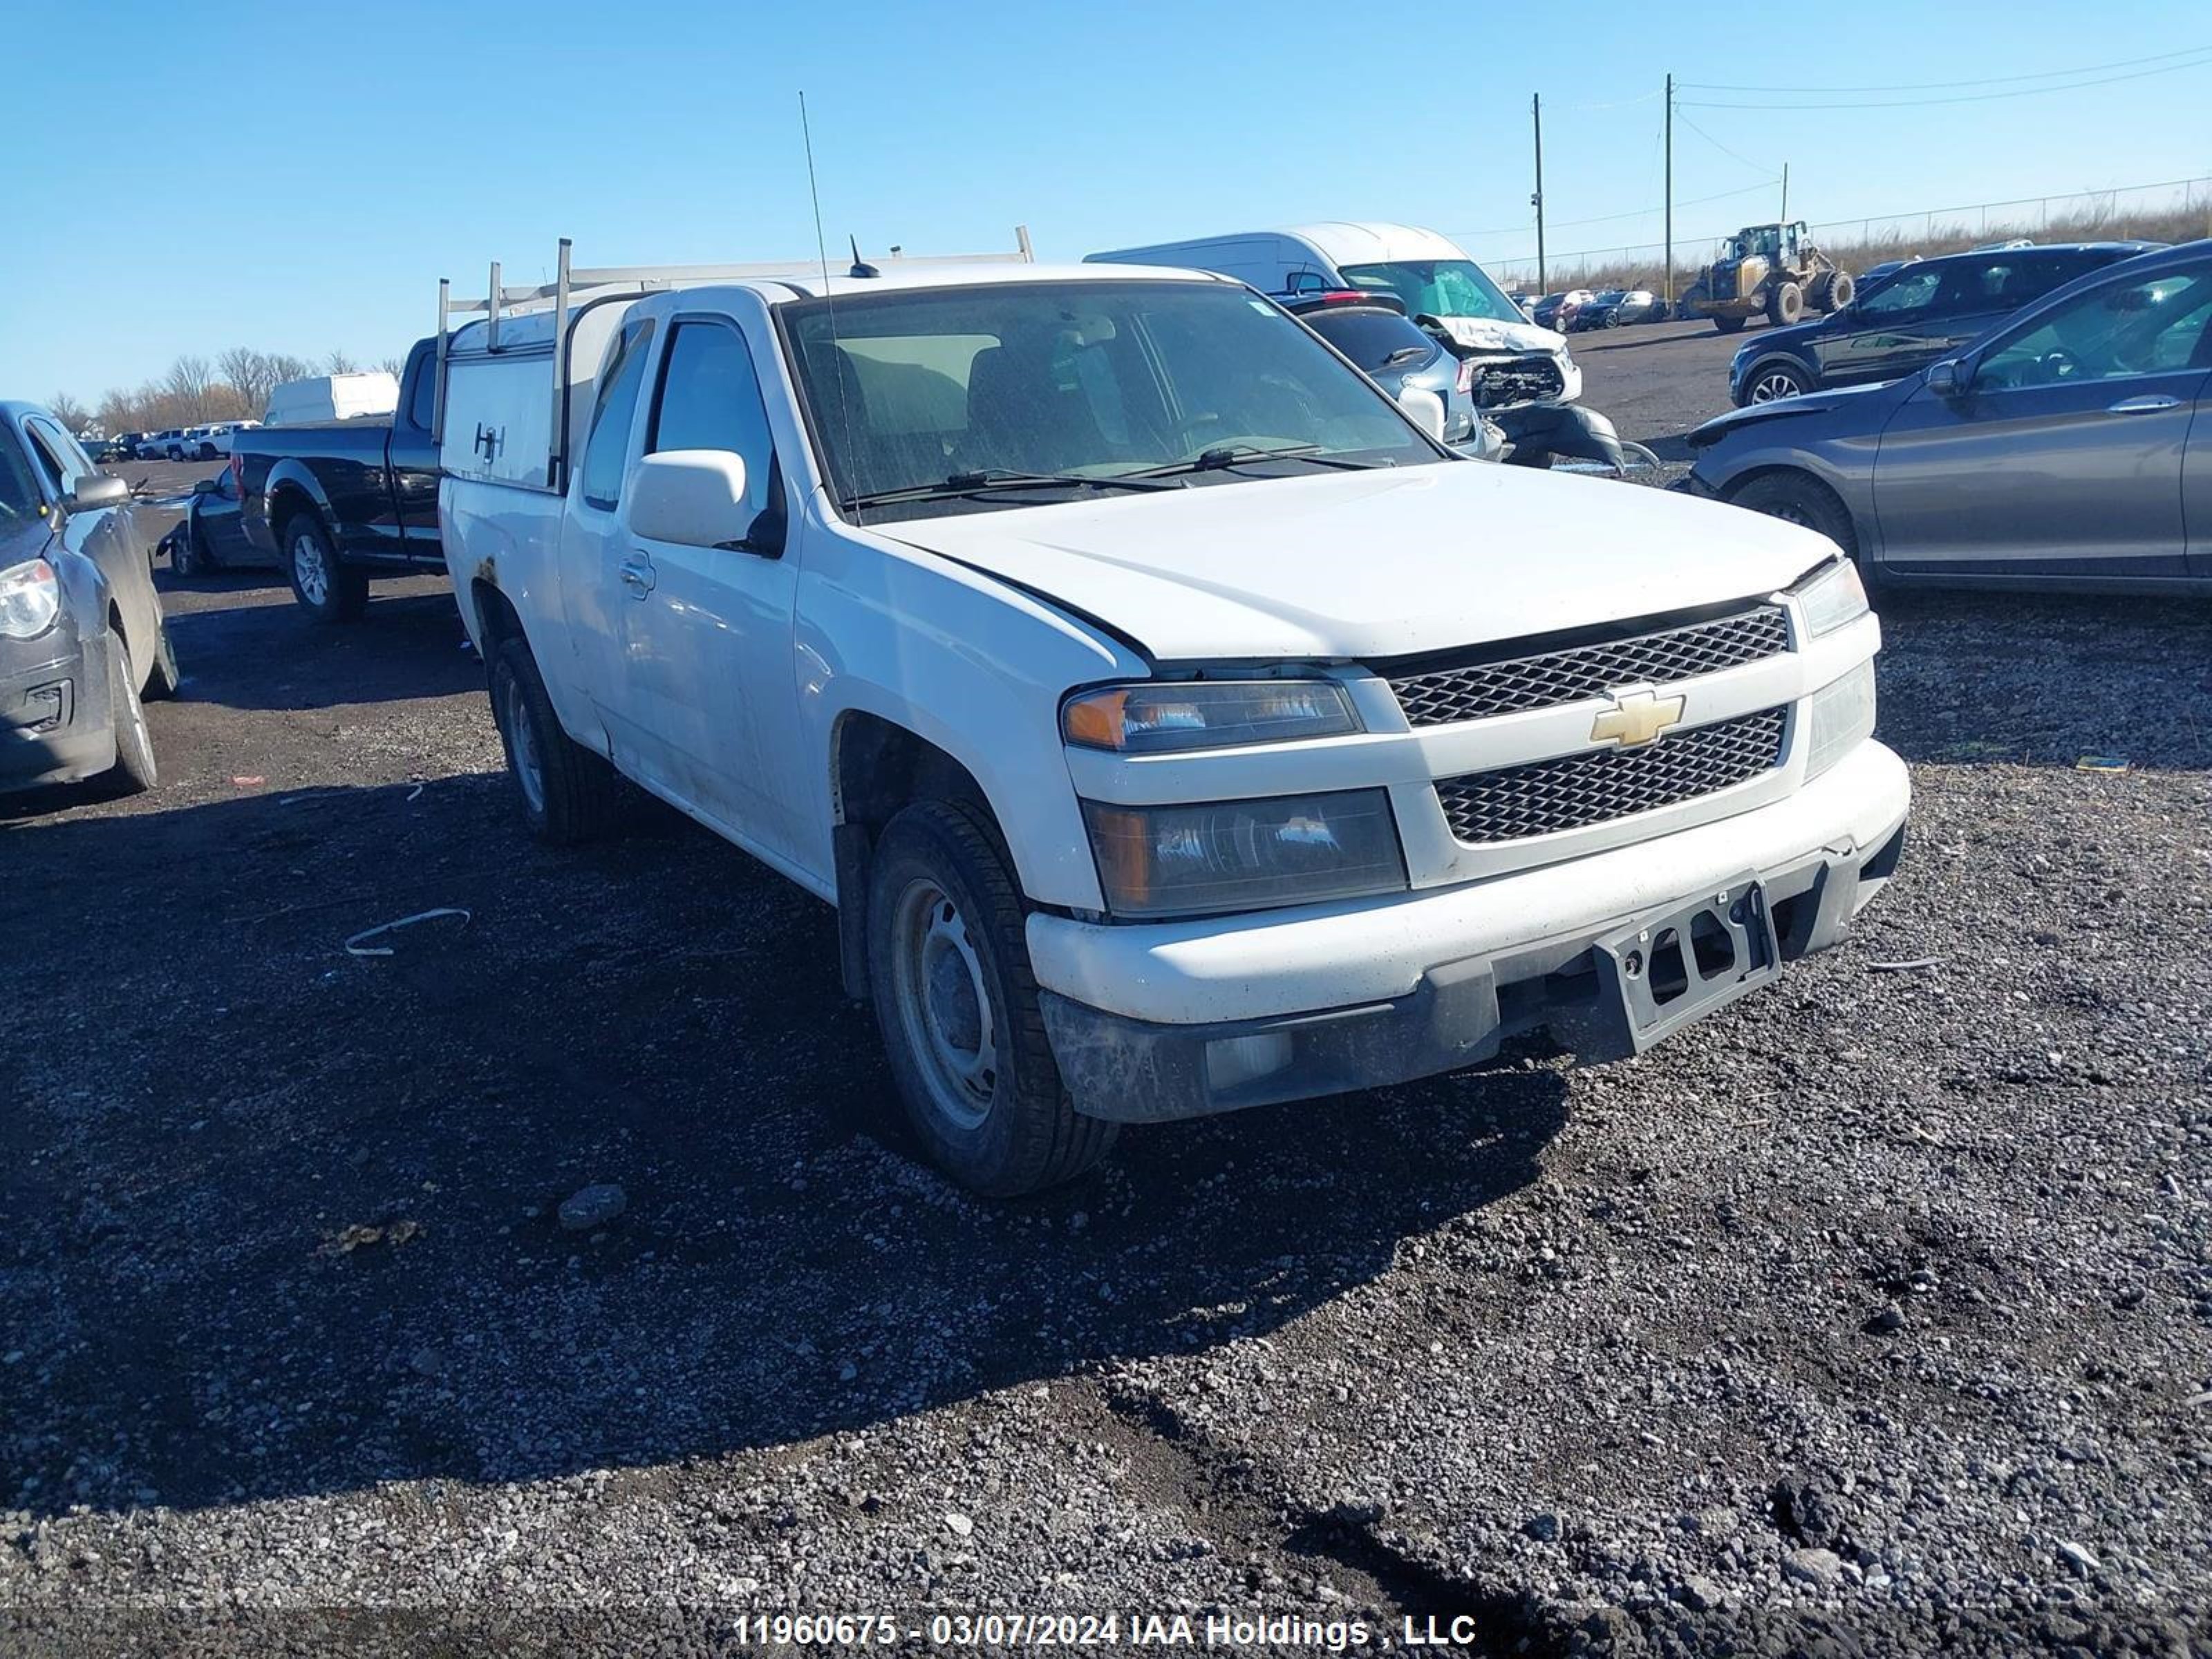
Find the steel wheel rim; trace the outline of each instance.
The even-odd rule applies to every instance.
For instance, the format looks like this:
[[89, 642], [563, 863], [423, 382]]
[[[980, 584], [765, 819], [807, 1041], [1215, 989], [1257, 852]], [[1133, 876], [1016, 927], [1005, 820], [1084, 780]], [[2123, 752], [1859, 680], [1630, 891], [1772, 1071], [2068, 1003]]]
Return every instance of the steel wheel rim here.
[[528, 808], [534, 813], [543, 813], [545, 803], [545, 791], [535, 730], [529, 715], [528, 704], [520, 681], [510, 675], [507, 679], [503, 700], [503, 713], [512, 768]]
[[1751, 394], [1751, 402], [1760, 403], [1779, 400], [1801, 395], [1796, 381], [1789, 374], [1777, 371], [1760, 376], [1753, 384]]
[[937, 883], [919, 878], [907, 885], [896, 904], [891, 934], [893, 990], [902, 1030], [933, 1106], [948, 1121], [964, 1131], [978, 1128], [990, 1114], [999, 1080], [994, 1018], [981, 959], [958, 908]]
[[292, 545], [292, 558], [295, 577], [302, 594], [310, 603], [319, 605], [326, 602], [329, 590], [329, 580], [326, 562], [319, 539], [309, 530], [303, 529], [295, 533]]

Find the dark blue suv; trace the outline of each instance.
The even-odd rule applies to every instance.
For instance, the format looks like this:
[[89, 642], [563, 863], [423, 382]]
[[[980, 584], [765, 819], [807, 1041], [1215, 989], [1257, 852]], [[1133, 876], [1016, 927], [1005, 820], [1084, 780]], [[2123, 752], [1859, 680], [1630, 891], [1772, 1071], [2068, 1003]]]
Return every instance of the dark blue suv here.
[[1731, 399], [1739, 406], [1789, 398], [1825, 387], [1893, 380], [1959, 349], [2018, 311], [2082, 275], [2164, 245], [2142, 240], [2030, 246], [1946, 255], [1911, 263], [1862, 288], [1849, 305], [1815, 321], [1765, 330], [1736, 352], [1731, 368]]

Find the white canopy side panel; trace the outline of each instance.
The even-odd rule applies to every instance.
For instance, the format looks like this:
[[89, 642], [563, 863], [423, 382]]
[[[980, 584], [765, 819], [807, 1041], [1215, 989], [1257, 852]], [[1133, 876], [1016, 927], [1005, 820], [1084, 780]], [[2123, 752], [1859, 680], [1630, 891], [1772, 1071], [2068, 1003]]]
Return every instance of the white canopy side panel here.
[[548, 350], [460, 356], [449, 362], [441, 463], [445, 471], [453, 477], [543, 489], [546, 486], [553, 436], [552, 363]]

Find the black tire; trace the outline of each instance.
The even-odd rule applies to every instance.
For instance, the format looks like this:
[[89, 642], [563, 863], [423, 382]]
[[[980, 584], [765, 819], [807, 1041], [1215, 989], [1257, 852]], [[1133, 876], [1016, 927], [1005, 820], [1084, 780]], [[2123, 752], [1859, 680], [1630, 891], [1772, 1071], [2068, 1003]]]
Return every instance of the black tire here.
[[162, 701], [173, 699], [180, 688], [181, 678], [173, 641], [167, 632], [165, 621], [157, 624], [155, 647], [151, 670], [144, 683], [143, 696], [148, 700]]
[[1779, 326], [1794, 324], [1801, 319], [1806, 307], [1803, 289], [1794, 282], [1785, 280], [1775, 283], [1769, 290], [1766, 300], [1766, 314], [1771, 324]]
[[133, 667], [120, 630], [109, 631], [107, 670], [110, 716], [115, 730], [116, 757], [113, 767], [99, 780], [106, 793], [118, 797], [136, 795], [151, 790], [158, 781], [158, 770]]
[[1857, 558], [1857, 542], [1850, 515], [1840, 500], [1825, 483], [1802, 472], [1784, 471], [1761, 474], [1731, 493], [1727, 498], [1732, 504], [1814, 530], [1834, 542], [1848, 557]]
[[[887, 825], [872, 859], [866, 921], [871, 989], [885, 1048], [909, 1122], [931, 1158], [954, 1180], [985, 1196], [1011, 1199], [1071, 1180], [1099, 1163], [1117, 1139], [1119, 1126], [1074, 1111], [1052, 1054], [1026, 950], [1023, 903], [1007, 862], [981, 810], [969, 803], [924, 799], [904, 807]], [[974, 1054], [974, 1074], [960, 1076], [951, 1055]], [[957, 1044], [971, 1018], [976, 1040], [972, 1051]]]
[[494, 715], [526, 822], [534, 837], [551, 846], [572, 845], [603, 837], [619, 823], [623, 802], [622, 781], [605, 758], [574, 742], [562, 728], [526, 640], [511, 635], [501, 641], [490, 664], [490, 690]]
[[1849, 304], [1855, 295], [1855, 283], [1850, 273], [1839, 270], [1823, 271], [1814, 279], [1808, 298], [1813, 307], [1824, 313], [1833, 313]]
[[284, 522], [283, 538], [286, 568], [296, 601], [318, 623], [336, 623], [357, 620], [366, 609], [368, 590], [367, 576], [357, 568], [340, 563], [330, 538], [312, 511], [301, 510]]
[[1747, 319], [1740, 315], [1715, 314], [1712, 319], [1717, 332], [1724, 335], [1731, 335], [1745, 329]]
[[1746, 378], [1743, 395], [1739, 406], [1771, 402], [1803, 395], [1814, 389], [1813, 376], [1800, 365], [1785, 359], [1777, 359], [1758, 364]]

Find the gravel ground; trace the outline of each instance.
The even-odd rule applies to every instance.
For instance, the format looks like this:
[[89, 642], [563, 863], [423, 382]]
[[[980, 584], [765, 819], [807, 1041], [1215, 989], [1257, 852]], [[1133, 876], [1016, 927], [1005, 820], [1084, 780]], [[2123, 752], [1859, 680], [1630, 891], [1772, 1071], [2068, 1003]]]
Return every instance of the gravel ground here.
[[[2200, 959], [2212, 895], [2212, 607], [2169, 603], [1915, 596], [1887, 605], [1881, 733], [1914, 763], [1916, 824], [1903, 871], [1850, 942], [1638, 1063], [1579, 1071], [1540, 1048], [1425, 1085], [1130, 1134], [1109, 1168], [1073, 1188], [1012, 1206], [973, 1202], [910, 1158], [869, 1019], [839, 999], [830, 912], [688, 825], [659, 820], [621, 845], [557, 854], [526, 842], [507, 796], [479, 677], [439, 582], [389, 584], [356, 629], [313, 631], [269, 572], [175, 586], [163, 571], [186, 690], [150, 712], [164, 785], [126, 805], [53, 796], [0, 804], [0, 981], [11, 1025], [1, 1063], [0, 1650], [701, 1652], [752, 1643], [744, 1610], [866, 1614], [1066, 1610], [1133, 1617], [1221, 1614], [1366, 1622], [1368, 1645], [1492, 1653], [2212, 1654], [2212, 1006]], [[1731, 342], [1666, 327], [1581, 345], [1595, 402], [1661, 451], [1708, 404]], [[384, 959], [345, 953], [358, 930], [442, 905], [470, 912], [399, 934]], [[566, 1218], [562, 1206], [595, 1182], [619, 1185], [621, 1212]], [[1316, 1652], [1277, 1627], [1250, 1646]]]

